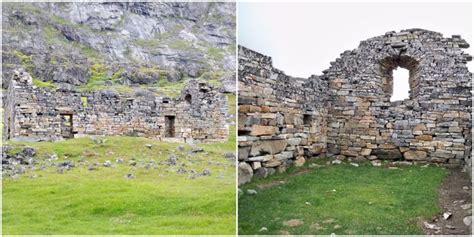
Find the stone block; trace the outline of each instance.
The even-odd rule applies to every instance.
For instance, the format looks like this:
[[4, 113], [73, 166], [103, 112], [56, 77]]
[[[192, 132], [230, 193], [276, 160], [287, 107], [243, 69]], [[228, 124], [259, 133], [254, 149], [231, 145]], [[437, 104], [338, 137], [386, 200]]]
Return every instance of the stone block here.
[[248, 113], [261, 112], [261, 108], [257, 106], [253, 105], [239, 105], [239, 112], [246, 113]]
[[363, 156], [369, 156], [371, 154], [372, 150], [372, 149], [365, 148], [361, 150], [360, 155]]
[[294, 116], [295, 115], [291, 114], [288, 113], [284, 115], [284, 123], [287, 124], [294, 124]]
[[378, 147], [378, 145], [376, 144], [367, 143], [366, 146], [366, 147], [370, 149], [374, 149]]
[[414, 139], [425, 141], [432, 141], [432, 139], [433, 139], [431, 135], [419, 135], [414, 137], [416, 138]]
[[262, 156], [249, 157], [248, 160], [248, 161], [259, 162], [266, 162], [271, 160], [275, 157], [272, 155], [264, 155]]
[[342, 150], [341, 153], [342, 155], [347, 156], [355, 157], [359, 155], [359, 152], [354, 150]]
[[304, 165], [306, 160], [305, 159], [304, 157], [299, 157], [295, 160], [294, 164], [296, 167], [300, 167]]
[[282, 140], [269, 140], [257, 141], [253, 143], [251, 148], [250, 155], [252, 156], [256, 156], [264, 154], [276, 154], [281, 152], [287, 147], [288, 141], [286, 140], [280, 139]]
[[263, 113], [267, 113], [271, 112], [271, 107], [267, 106], [261, 106], [261, 112]]
[[257, 170], [257, 169], [261, 168], [261, 162], [252, 162], [252, 166], [253, 170]]
[[391, 144], [380, 144], [378, 147], [378, 148], [383, 149], [395, 149], [396, 147], [395, 145]]
[[426, 160], [427, 158], [427, 153], [424, 151], [414, 151], [410, 150], [403, 153], [403, 155], [406, 160], [413, 161], [413, 160], [417, 161], [422, 160]]
[[454, 158], [455, 156], [455, 154], [451, 153], [453, 152], [442, 150], [437, 150], [437, 151], [431, 154], [432, 159], [434, 157], [446, 159]]
[[273, 168], [278, 166], [282, 164], [283, 163], [279, 160], [274, 159], [272, 160], [271, 160], [267, 162], [263, 163], [263, 166], [267, 168]]
[[250, 182], [253, 176], [253, 170], [251, 166], [248, 163], [244, 162], [240, 162], [238, 166], [238, 184], [239, 186], [246, 183]]
[[409, 148], [407, 147], [399, 147], [400, 152], [404, 153], [405, 152], [409, 150]]
[[301, 138], [292, 138], [288, 139], [288, 144], [291, 146], [296, 146], [300, 144], [301, 140]]
[[238, 147], [238, 159], [239, 161], [244, 160], [246, 160], [248, 158], [250, 151], [251, 147], [250, 146], [247, 146], [243, 147]]
[[384, 149], [376, 148], [378, 149], [373, 149], [371, 155], [377, 156], [379, 159], [386, 160], [398, 160], [402, 158], [402, 156], [401, 152], [397, 149]]
[[274, 158], [278, 160], [283, 160], [290, 159], [294, 157], [294, 153], [290, 151], [284, 151], [286, 152], [282, 152], [278, 154], [274, 155]]
[[253, 125], [251, 131], [251, 135], [254, 136], [269, 135], [273, 135], [275, 132], [275, 127], [271, 126]]

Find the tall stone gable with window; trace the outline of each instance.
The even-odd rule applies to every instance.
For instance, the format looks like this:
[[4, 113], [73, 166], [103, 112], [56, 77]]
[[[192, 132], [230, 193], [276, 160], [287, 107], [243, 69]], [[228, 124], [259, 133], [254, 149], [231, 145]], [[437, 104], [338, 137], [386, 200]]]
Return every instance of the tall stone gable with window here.
[[133, 95], [118, 94], [114, 91], [106, 90], [88, 93], [82, 93], [75, 91], [57, 89], [41, 88], [34, 86], [30, 75], [25, 72], [15, 72], [13, 80], [11, 80], [4, 103], [4, 139], [27, 140], [35, 141], [46, 140], [57, 140], [88, 135], [116, 135], [141, 136], [170, 141], [182, 141], [191, 142], [195, 140], [222, 140], [227, 138], [229, 131], [227, 121], [227, 98], [206, 83], [191, 79], [177, 98], [171, 98], [159, 96], [149, 91], [143, 90], [136, 91]]
[[[468, 48], [469, 44], [458, 35], [447, 38], [436, 32], [419, 29], [410, 29], [399, 32], [390, 32], [361, 42], [358, 48], [343, 52], [322, 75], [304, 79], [291, 78], [272, 66], [270, 58], [241, 47], [239, 58], [239, 153], [239, 172], [244, 178], [238, 181], [242, 184], [255, 174], [265, 176], [277, 169], [284, 170], [287, 165], [304, 163], [305, 159], [317, 156], [327, 156], [355, 161], [372, 160], [392, 160], [419, 163], [437, 163], [449, 166], [471, 166], [471, 130], [472, 126], [471, 109], [472, 74], [468, 70], [466, 63], [472, 60], [471, 56], [463, 52], [462, 48]], [[410, 98], [402, 101], [389, 102], [393, 89], [392, 71], [399, 66], [409, 70]], [[271, 142], [270, 148], [258, 144]], [[278, 147], [274, 141], [285, 144]]]

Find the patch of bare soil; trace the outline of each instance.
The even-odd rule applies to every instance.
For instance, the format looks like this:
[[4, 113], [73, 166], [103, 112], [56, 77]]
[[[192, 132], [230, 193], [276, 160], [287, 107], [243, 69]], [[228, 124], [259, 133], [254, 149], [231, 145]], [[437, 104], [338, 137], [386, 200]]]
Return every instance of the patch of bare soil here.
[[472, 187], [470, 179], [467, 173], [463, 172], [459, 169], [450, 169], [450, 174], [446, 177], [438, 191], [439, 195], [439, 203], [442, 209], [441, 213], [435, 216], [430, 220], [425, 220], [420, 222], [426, 234], [447, 235], [472, 235], [471, 229], [470, 216], [472, 216], [472, 206], [471, 202], [472, 194]]

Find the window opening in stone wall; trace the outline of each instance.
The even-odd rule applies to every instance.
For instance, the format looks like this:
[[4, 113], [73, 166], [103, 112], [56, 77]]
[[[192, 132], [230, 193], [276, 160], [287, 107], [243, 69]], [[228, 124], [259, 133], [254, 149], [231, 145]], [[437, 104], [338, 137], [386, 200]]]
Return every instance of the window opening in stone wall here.
[[175, 137], [175, 116], [165, 116], [165, 137]]
[[185, 101], [189, 103], [190, 105], [192, 101], [192, 96], [190, 94], [186, 94], [185, 99]]
[[88, 98], [83, 96], [82, 98], [81, 96], [81, 100], [83, 108], [86, 108], [88, 104]]
[[311, 125], [312, 121], [312, 116], [307, 114], [306, 113], [303, 117], [303, 121], [304, 125]]
[[73, 115], [71, 114], [60, 114], [61, 124], [61, 136], [64, 138], [72, 138], [73, 136]]
[[399, 67], [393, 70], [393, 91], [392, 95], [390, 99], [391, 102], [409, 99], [409, 92], [410, 88], [409, 83], [409, 71], [406, 69]]
[[406, 99], [412, 99], [416, 97], [419, 90], [419, 65], [418, 61], [411, 57], [404, 55], [400, 55], [402, 56], [388, 57], [380, 61], [381, 84], [386, 100], [391, 102], [398, 101]]

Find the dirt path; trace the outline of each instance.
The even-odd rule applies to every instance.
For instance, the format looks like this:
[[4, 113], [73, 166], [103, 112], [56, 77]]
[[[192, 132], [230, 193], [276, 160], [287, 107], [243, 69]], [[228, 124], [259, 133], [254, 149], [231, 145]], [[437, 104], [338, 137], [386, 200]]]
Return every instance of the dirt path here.
[[[450, 174], [446, 177], [438, 191], [439, 193], [439, 202], [442, 209], [442, 212], [430, 220], [420, 221], [426, 234], [449, 235], [471, 235], [471, 226], [466, 225], [463, 220], [466, 217], [472, 215], [471, 199], [472, 186], [468, 174], [458, 169], [451, 169]], [[448, 219], [444, 219], [442, 215], [446, 213], [451, 213]]]

